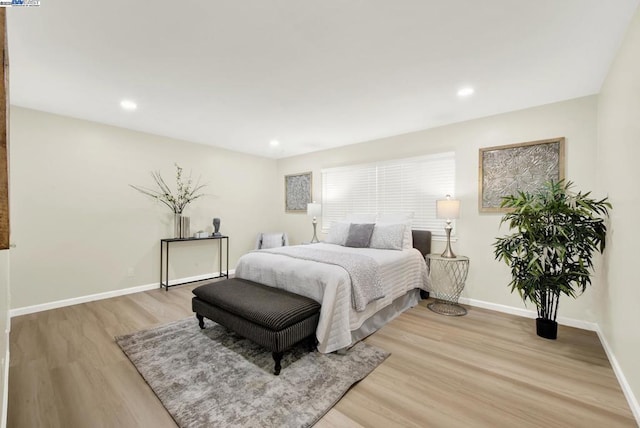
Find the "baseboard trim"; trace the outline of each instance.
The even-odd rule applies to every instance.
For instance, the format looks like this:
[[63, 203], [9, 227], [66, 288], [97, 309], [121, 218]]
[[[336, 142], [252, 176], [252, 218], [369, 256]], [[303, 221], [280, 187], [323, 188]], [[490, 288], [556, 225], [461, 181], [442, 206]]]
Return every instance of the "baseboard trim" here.
[[[537, 318], [537, 311], [498, 304], [474, 299], [459, 297], [459, 303], [482, 308], [515, 315], [533, 319]], [[596, 323], [564, 317], [558, 317], [557, 321], [559, 324], [591, 331], [597, 331], [598, 327]]]
[[629, 405], [634, 416], [640, 426], [640, 404], [638, 401], [626, 379], [622, 370], [609, 344], [599, 326], [597, 324], [596, 332], [602, 344], [607, 356], [621, 387]]
[[[599, 324], [570, 318], [558, 317], [559, 324], [583, 329], [596, 332], [615, 374], [631, 410], [636, 420], [640, 424], [640, 405], [629, 384], [612, 350], [600, 328]], [[459, 303], [482, 308], [524, 317], [534, 319], [538, 316], [536, 311], [519, 308], [468, 298], [460, 297]]]
[[[159, 282], [127, 288], [72, 298], [19, 308], [10, 309], [9, 313], [10, 317], [15, 317], [63, 307], [100, 300], [146, 291], [157, 289], [160, 287]], [[217, 275], [220, 273], [213, 273], [175, 279], [168, 282], [170, 286], [178, 284], [206, 279], [213, 275]], [[229, 276], [234, 275], [235, 270], [229, 270]]]

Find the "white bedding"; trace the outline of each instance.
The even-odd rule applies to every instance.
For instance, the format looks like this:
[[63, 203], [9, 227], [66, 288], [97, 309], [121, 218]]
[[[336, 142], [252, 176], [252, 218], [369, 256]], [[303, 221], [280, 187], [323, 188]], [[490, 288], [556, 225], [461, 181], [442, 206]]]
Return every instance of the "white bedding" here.
[[400, 251], [365, 248], [352, 248], [331, 244], [319, 243], [311, 245], [322, 250], [364, 254], [374, 259], [378, 264], [385, 297], [370, 303], [362, 312], [356, 312], [351, 306], [351, 283], [349, 275], [345, 269], [340, 266], [293, 258], [276, 254], [258, 251], [251, 252], [241, 257], [235, 271], [237, 277], [284, 289], [313, 299], [322, 304], [316, 336], [319, 342], [318, 351], [325, 353], [333, 352], [351, 345], [351, 331], [359, 328], [365, 320], [411, 289], [418, 288], [426, 290], [428, 278], [426, 264], [420, 252], [414, 249], [408, 249]]

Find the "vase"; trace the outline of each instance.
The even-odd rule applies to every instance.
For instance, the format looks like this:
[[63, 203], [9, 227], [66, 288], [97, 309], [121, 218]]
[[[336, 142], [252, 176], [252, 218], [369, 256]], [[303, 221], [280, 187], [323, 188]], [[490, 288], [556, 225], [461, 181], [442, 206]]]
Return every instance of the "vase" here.
[[181, 232], [181, 223], [182, 215], [178, 213], [174, 213], [174, 238], [180, 238]]
[[190, 237], [190, 217], [183, 215], [179, 213], [174, 213], [174, 238], [186, 238]]
[[186, 216], [182, 216], [181, 233], [181, 238], [189, 238], [191, 234], [190, 231], [190, 217]]
[[537, 335], [543, 338], [554, 340], [557, 339], [557, 330], [558, 326], [557, 322], [549, 319], [540, 318], [536, 318], [536, 331]]

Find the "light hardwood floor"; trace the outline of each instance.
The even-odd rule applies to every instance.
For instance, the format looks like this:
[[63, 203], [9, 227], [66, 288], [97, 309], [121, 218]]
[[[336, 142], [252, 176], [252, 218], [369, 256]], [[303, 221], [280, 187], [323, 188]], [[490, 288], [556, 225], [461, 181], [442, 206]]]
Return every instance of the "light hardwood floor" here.
[[[317, 427], [503, 427], [635, 427], [636, 424], [596, 333], [560, 326], [558, 341], [548, 341], [535, 336], [533, 320], [475, 308], [463, 317], [446, 317], [430, 312], [424, 300], [419, 306], [408, 311], [367, 339], [369, 343], [390, 351], [392, 355], [370, 375], [352, 388], [338, 404], [318, 423]], [[168, 293], [161, 289], [17, 317], [12, 320], [9, 390], [8, 427], [176, 427], [174, 422], [154, 394], [114, 342], [114, 337], [191, 316], [191, 291], [196, 285], [173, 287]]]

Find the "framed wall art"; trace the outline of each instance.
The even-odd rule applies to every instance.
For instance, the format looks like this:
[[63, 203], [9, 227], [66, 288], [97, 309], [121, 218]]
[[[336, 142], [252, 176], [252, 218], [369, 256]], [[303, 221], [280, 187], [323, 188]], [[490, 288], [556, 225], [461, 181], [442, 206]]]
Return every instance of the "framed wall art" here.
[[304, 173], [285, 175], [285, 211], [292, 213], [306, 213], [307, 209], [307, 204], [312, 202], [312, 172], [304, 172]]
[[479, 149], [479, 212], [507, 212], [508, 209], [500, 207], [503, 196], [511, 195], [521, 191], [534, 192], [547, 181], [564, 179], [565, 147], [565, 137]]

